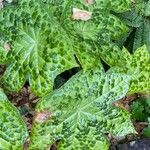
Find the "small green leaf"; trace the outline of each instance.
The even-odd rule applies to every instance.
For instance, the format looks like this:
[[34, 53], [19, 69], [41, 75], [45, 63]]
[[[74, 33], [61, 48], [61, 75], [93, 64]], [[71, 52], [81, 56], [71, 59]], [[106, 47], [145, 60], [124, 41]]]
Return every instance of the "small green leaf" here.
[[27, 140], [28, 134], [26, 126], [20, 115], [18, 110], [9, 102], [6, 96], [3, 92], [1, 88], [0, 91], [0, 149], [3, 150], [23, 150], [23, 146], [26, 140]]
[[[150, 5], [150, 1], [148, 0], [137, 0], [134, 5], [134, 6], [131, 11], [126, 12], [118, 15], [120, 19], [126, 23], [127, 25], [131, 27], [134, 36], [130, 36], [132, 39], [125, 42], [129, 45], [131, 44], [131, 52], [133, 47], [133, 51], [134, 51], [138, 48], [144, 45], [144, 43], [147, 47], [150, 54], [150, 22], [149, 18], [150, 14], [150, 8], [149, 10]], [[132, 42], [133, 40], [133, 44]]]
[[58, 145], [58, 150], [79, 150], [86, 149], [90, 150], [94, 149], [99, 150], [109, 150], [109, 143], [105, 134], [111, 133], [117, 136], [123, 136], [130, 133], [136, 133], [130, 120], [130, 116], [128, 112], [112, 105], [112, 103], [124, 97], [127, 92], [129, 87], [130, 79], [128, 76], [120, 74], [105, 74], [101, 67], [96, 67], [92, 69], [85, 72], [81, 71], [74, 76], [64, 85], [59, 89], [48, 95], [40, 100], [36, 108], [36, 114], [32, 129], [30, 150], [43, 150], [47, 149], [56, 141], [60, 141]]
[[149, 122], [148, 127], [144, 128], [143, 131], [143, 135], [147, 137], [150, 137], [150, 118], [148, 116], [148, 124]]
[[132, 113], [132, 119], [134, 119], [136, 121], [145, 121], [147, 119], [147, 115], [145, 114], [144, 113], [144, 108], [143, 104], [139, 101], [135, 101], [137, 102], [133, 102], [133, 104], [131, 106], [131, 111], [132, 109], [131, 115]]

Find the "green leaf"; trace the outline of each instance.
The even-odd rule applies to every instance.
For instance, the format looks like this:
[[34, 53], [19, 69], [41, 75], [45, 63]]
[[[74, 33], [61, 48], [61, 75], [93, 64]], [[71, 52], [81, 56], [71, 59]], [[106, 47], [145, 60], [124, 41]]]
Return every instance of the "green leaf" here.
[[[93, 4], [88, 5], [86, 1], [73, 0], [67, 1], [62, 0], [60, 1], [47, 0], [43, 1], [37, 0], [27, 1], [23, 0], [19, 0], [16, 4], [9, 6], [0, 11], [0, 31], [1, 29], [0, 38], [0, 49], [3, 49], [5, 43], [9, 43], [11, 48], [9, 51], [0, 51], [1, 64], [7, 63], [7, 68], [2, 79], [4, 86], [11, 91], [19, 91], [26, 81], [29, 81], [32, 90], [36, 95], [41, 96], [51, 91], [52, 92], [54, 79], [58, 75], [66, 70], [79, 66], [74, 56], [76, 56], [84, 70], [88, 69], [94, 66], [99, 58], [99, 52], [97, 42], [98, 40], [102, 44], [101, 40], [104, 40], [108, 42], [107, 39], [115, 39], [119, 37], [129, 29], [116, 17], [110, 12], [114, 11], [119, 13], [130, 9], [131, 0], [95, 0]], [[80, 20], [72, 20], [73, 8], [76, 8], [90, 12], [92, 12], [92, 18], [86, 21]], [[108, 45], [107, 50], [110, 48]]]
[[[64, 0], [58, 5], [57, 2], [55, 5], [57, 13], [56, 12], [56, 17], [62, 21], [65, 27], [70, 29], [70, 32], [73, 32], [73, 34], [76, 34], [86, 39], [90, 39], [97, 40], [97, 36], [107, 36], [107, 38], [110, 38], [115, 39], [126, 33], [127, 29], [129, 29], [125, 26], [126, 25], [120, 21], [116, 16], [112, 14], [112, 11], [118, 13], [120, 13], [129, 10], [131, 7], [131, 1], [129, 0], [107, 0], [109, 1], [101, 0], [96, 0], [91, 3], [87, 1], [73, 0], [71, 0], [67, 2]], [[85, 10], [92, 13], [92, 17], [87, 21], [78, 21], [80, 20], [71, 21], [69, 20], [72, 20], [73, 8], [77, 8], [81, 10]], [[58, 13], [58, 9], [59, 10], [61, 15], [59, 17]]]
[[133, 50], [135, 50], [140, 47], [144, 45], [144, 43], [147, 47], [150, 54], [150, 21], [147, 19], [143, 19], [143, 21], [141, 25], [141, 26], [136, 29], [134, 41]]
[[124, 13], [116, 15], [129, 26], [134, 27], [140, 27], [143, 21], [143, 16], [138, 13], [135, 9], [134, 7], [133, 9]]
[[150, 135], [150, 125], [147, 125], [149, 126], [143, 129], [143, 133], [144, 137], [148, 137], [149, 139]]
[[[123, 59], [124, 64], [117, 64], [119, 65], [114, 64], [114, 66], [111, 67], [113, 68], [110, 68], [109, 72], [122, 73], [124, 73], [129, 75], [133, 78], [132, 79], [130, 87], [128, 94], [139, 93], [148, 93], [150, 90], [150, 76], [149, 71], [150, 73], [149, 55], [148, 51], [145, 45], [137, 49], [134, 53], [135, 54], [130, 54], [127, 49], [123, 48], [122, 53], [120, 54], [122, 61]], [[112, 60], [111, 56], [108, 57], [110, 57], [110, 61]], [[108, 64], [110, 64], [109, 61]]]
[[147, 120], [147, 116], [148, 115], [144, 114], [144, 105], [139, 101], [135, 101], [137, 102], [133, 102], [133, 104], [131, 106], [131, 111], [132, 109], [131, 115], [132, 113], [132, 118], [137, 121], [145, 121], [146, 118]]
[[148, 123], [149, 123], [147, 127], [143, 129], [143, 135], [146, 137], [150, 137], [150, 118], [148, 116]]
[[[132, 28], [133, 28], [134, 37], [131, 37], [133, 40], [129, 40], [130, 37], [128, 37], [128, 40], [125, 42], [132, 45], [131, 48], [131, 50], [135, 51], [138, 48], [144, 45], [144, 43], [147, 47], [149, 52], [150, 52], [150, 23], [149, 18], [150, 14], [149, 13], [150, 1], [146, 0], [139, 0], [137, 1], [136, 1], [134, 6], [131, 11], [126, 12], [118, 15], [120, 19], [126, 23], [126, 24]], [[131, 42], [133, 41], [133, 43]]]
[[145, 8], [145, 16], [150, 16], [150, 0], [146, 3]]
[[120, 74], [105, 74], [101, 67], [96, 67], [92, 69], [85, 72], [81, 71], [75, 75], [65, 84], [59, 89], [41, 99], [38, 103], [36, 110], [36, 114], [32, 128], [30, 149], [33, 150], [35, 149], [40, 150], [48, 149], [55, 141], [60, 141], [58, 146], [58, 150], [78, 150], [84, 149], [109, 150], [109, 143], [105, 134], [111, 133], [117, 136], [123, 136], [130, 133], [135, 133], [135, 131], [130, 120], [130, 116], [128, 112], [112, 105], [112, 103], [124, 97], [127, 92], [129, 87], [130, 79], [128, 76]]
[[[8, 53], [6, 59], [8, 66], [6, 70], [2, 79], [3, 84], [11, 91], [19, 91], [26, 81], [27, 79], [29, 82], [32, 90], [36, 95], [40, 96], [45, 94], [53, 89], [53, 83], [56, 76], [66, 70], [79, 66], [76, 61], [74, 55], [76, 55], [83, 66], [84, 70], [92, 66], [98, 61], [91, 54], [92, 46], [86, 43], [81, 39], [74, 38], [70, 33], [66, 31], [63, 27], [52, 15], [53, 14], [50, 6], [38, 1], [38, 2], [31, 1], [27, 2], [23, 1], [20, 1], [17, 7], [8, 7], [1, 12], [0, 13], [0, 18], [1, 24], [0, 28], [2, 31], [2, 35], [1, 44], [3, 48], [4, 42], [9, 42], [11, 46], [11, 49]], [[32, 8], [31, 5], [35, 5]]]
[[133, 119], [137, 121], [143, 122], [147, 122], [148, 120], [149, 115], [150, 117], [150, 99], [148, 95], [145, 97], [143, 97], [136, 99], [136, 101], [132, 103], [131, 107], [132, 113], [131, 111], [132, 117]]
[[3, 92], [1, 88], [0, 91], [0, 149], [3, 150], [23, 150], [23, 145], [27, 139], [28, 135], [27, 129], [25, 124], [20, 115], [18, 110], [9, 102], [6, 96]]

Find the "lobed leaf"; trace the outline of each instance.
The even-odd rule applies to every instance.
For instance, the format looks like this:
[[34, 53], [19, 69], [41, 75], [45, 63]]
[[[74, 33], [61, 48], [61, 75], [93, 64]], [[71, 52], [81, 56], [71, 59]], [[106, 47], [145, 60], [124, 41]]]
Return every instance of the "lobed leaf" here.
[[129, 87], [130, 79], [128, 76], [120, 74], [105, 74], [103, 70], [100, 66], [98, 66], [85, 72], [81, 71], [75, 75], [64, 85], [59, 89], [41, 99], [38, 103], [36, 110], [37, 113], [34, 120], [32, 130], [31, 137], [30, 150], [44, 150], [49, 148], [54, 142], [59, 141], [58, 149], [61, 150], [79, 150], [84, 149], [109, 150], [109, 143], [105, 134], [111, 133], [117, 136], [123, 136], [130, 133], [134, 133], [135, 131], [130, 120], [130, 116], [128, 112], [119, 108], [114, 107], [112, 103], [124, 97], [127, 92]]
[[[32, 0], [28, 1], [22, 0], [18, 0], [18, 2], [12, 5], [6, 7], [0, 11], [0, 31], [1, 29], [0, 38], [0, 52], [1, 64], [7, 64], [7, 68], [2, 78], [2, 82], [7, 89], [11, 91], [19, 91], [26, 81], [28, 81], [34, 94], [41, 96], [53, 90], [53, 84], [55, 77], [64, 71], [79, 66], [74, 56], [76, 56], [84, 70], [91, 68], [96, 64], [101, 50], [110, 50], [113, 46], [110, 44], [106, 44], [107, 40], [115, 39], [119, 37], [127, 31], [127, 27], [116, 17], [112, 13], [112, 11], [119, 13], [130, 9], [131, 0], [96, 0], [89, 4], [85, 1], [73, 0], [68, 1], [60, 0], [62, 1], [44, 0], [43, 1], [37, 0]], [[92, 12], [92, 15], [90, 19], [86, 21], [80, 20], [72, 20], [73, 8], [84, 10], [88, 12]], [[10, 45], [10, 49], [8, 50], [4, 47], [5, 43]]]

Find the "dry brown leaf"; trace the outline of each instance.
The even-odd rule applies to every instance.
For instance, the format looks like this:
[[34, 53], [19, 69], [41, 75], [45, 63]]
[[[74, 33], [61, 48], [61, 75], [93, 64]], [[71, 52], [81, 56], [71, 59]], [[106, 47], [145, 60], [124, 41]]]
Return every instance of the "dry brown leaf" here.
[[3, 0], [0, 0], [0, 11], [3, 7]]
[[135, 4], [137, 2], [135, 0], [131, 0], [131, 2]]
[[5, 50], [10, 51], [11, 49], [11, 48], [10, 44], [6, 43], [4, 43], [4, 49], [7, 49]]
[[90, 5], [94, 4], [95, 0], [85, 0], [85, 3], [89, 5]]
[[41, 112], [36, 112], [34, 120], [35, 122], [42, 123], [51, 117], [51, 113], [48, 111], [45, 111]]
[[92, 12], [87, 11], [78, 9], [79, 8], [73, 8], [73, 15], [72, 16], [73, 20], [79, 20], [86, 21], [90, 19], [91, 19], [92, 15]]

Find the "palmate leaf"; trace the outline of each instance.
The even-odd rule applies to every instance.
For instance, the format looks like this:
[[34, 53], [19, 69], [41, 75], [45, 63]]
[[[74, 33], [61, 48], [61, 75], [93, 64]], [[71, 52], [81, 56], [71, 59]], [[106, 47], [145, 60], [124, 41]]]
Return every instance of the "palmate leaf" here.
[[[121, 57], [124, 61], [125, 62], [121, 67], [120, 63], [118, 66], [114, 65], [109, 71], [110, 72], [120, 73], [124, 73], [132, 76], [132, 79], [129, 91], [128, 93], [130, 94], [137, 93], [146, 93], [150, 92], [150, 71], [149, 54], [146, 46], [144, 44], [144, 46], [137, 49], [134, 53], [135, 54], [130, 54], [127, 49], [124, 48], [122, 51]], [[110, 55], [110, 59], [111, 61], [111, 57]], [[109, 62], [108, 63], [109, 65]]]
[[39, 150], [43, 150], [47, 149], [56, 141], [60, 141], [58, 145], [58, 150], [81, 150], [85, 149], [106, 150], [109, 148], [109, 143], [106, 138], [105, 134], [111, 133], [117, 136], [123, 136], [129, 133], [135, 133], [134, 129], [130, 120], [130, 116], [128, 112], [119, 108], [116, 108], [112, 103], [117, 100], [123, 98], [127, 92], [129, 87], [130, 79], [128, 76], [120, 74], [105, 74], [101, 67], [96, 67], [92, 69], [85, 72], [81, 71], [75, 75], [65, 84], [59, 89], [41, 99], [38, 104], [36, 108], [36, 114], [33, 125], [32, 129], [30, 147], [29, 149], [32, 150], [36, 149]]
[[[79, 66], [76, 61], [74, 55], [78, 57], [84, 69], [93, 66], [97, 61], [91, 54], [92, 46], [87, 44], [81, 39], [76, 39], [59, 24], [57, 20], [52, 16], [51, 7], [41, 2], [32, 0], [34, 1], [19, 1], [17, 6], [10, 6], [3, 10], [0, 14], [0, 19], [1, 23], [0, 28], [2, 32], [1, 43], [2, 47], [6, 43], [10, 43], [11, 49], [8, 53], [6, 49], [1, 48], [1, 61], [4, 60], [9, 64], [6, 70], [2, 79], [3, 84], [11, 91], [18, 91], [24, 84], [26, 80], [28, 80], [33, 91], [36, 95], [41, 96], [47, 92], [52, 90], [55, 77], [62, 72], [71, 68]], [[6, 55], [5, 50], [7, 54], [6, 61], [2, 56]]]
[[28, 134], [26, 126], [20, 115], [18, 111], [8, 100], [6, 96], [3, 92], [1, 88], [0, 90], [0, 149], [3, 150], [22, 150], [25, 142], [27, 140]]
[[[120, 13], [131, 9], [131, 1], [129, 0], [106, 0], [108, 1], [102, 0], [95, 0], [91, 1], [81, 0], [72, 0], [68, 1], [62, 0], [58, 2], [51, 1], [47, 0], [47, 2], [54, 5], [56, 10], [54, 14], [57, 19], [61, 22], [62, 22], [64, 26], [68, 29], [75, 35], [81, 36], [85, 39], [90, 40], [88, 39], [93, 40], [92, 39], [97, 41], [97, 38], [100, 36], [106, 37], [111, 39], [115, 39], [119, 37], [125, 33], [128, 29], [123, 22], [116, 17], [116, 16], [111, 13], [113, 12]], [[78, 9], [87, 11], [92, 13], [92, 17], [87, 21], [78, 21], [81, 20], [75, 21], [71, 21], [73, 16], [69, 14], [72, 14], [73, 8], [78, 8]]]
[[[94, 46], [98, 47], [98, 52], [102, 58], [102, 59], [106, 60], [110, 58], [107, 57], [107, 53], [111, 53], [113, 56], [113, 53], [117, 53], [119, 54], [120, 49], [117, 45], [112, 42], [112, 40], [115, 40], [119, 38], [127, 32], [128, 30], [127, 26], [125, 26], [124, 22], [120, 22], [122, 21], [116, 17], [115, 14], [120, 13], [127, 11], [131, 9], [131, 1], [129, 0], [124, 0], [126, 1], [120, 0], [100, 0], [88, 1], [84, 0], [80, 1], [76, 0], [72, 2], [71, 1], [67, 2], [63, 0], [59, 3], [56, 3], [52, 0], [48, 0], [46, 1], [54, 4], [56, 8], [56, 18], [60, 14], [64, 24], [73, 31], [76, 31], [72, 34], [76, 34], [82, 37], [88, 41], [94, 40], [95, 45]], [[70, 15], [69, 15], [72, 10], [72, 8], [77, 8], [91, 12], [92, 12], [92, 18], [86, 22], [79, 22], [81, 21], [68, 23], [70, 19]], [[117, 64], [117, 57], [114, 58]]]
[[[83, 69], [85, 70], [94, 66], [97, 62], [99, 55], [99, 46], [96, 45], [99, 40], [102, 46], [101, 40], [107, 40], [106, 37], [110, 39], [115, 39], [119, 37], [127, 31], [127, 27], [116, 17], [110, 13], [113, 11], [119, 13], [130, 9], [130, 0], [99, 0], [93, 1], [94, 3], [89, 5], [86, 1], [74, 0], [66, 1], [62, 0], [60, 1], [46, 0], [42, 1], [38, 0], [31, 0], [27, 1], [23, 0], [19, 0], [16, 4], [7, 7], [0, 12], [0, 47], [0, 63], [3, 64], [7, 63], [8, 65], [3, 77], [2, 81], [6, 88], [11, 91], [19, 91], [26, 81], [29, 81], [32, 90], [36, 95], [41, 96], [53, 90], [53, 83], [56, 76], [64, 71], [78, 66], [74, 56], [75, 55], [78, 59]], [[88, 21], [78, 20], [72, 20], [73, 8], [76, 8], [90, 12], [92, 12], [92, 16]], [[105, 50], [111, 47], [111, 43], [107, 48], [103, 47], [101, 48]], [[10, 45], [10, 48], [3, 46], [7, 44]]]

